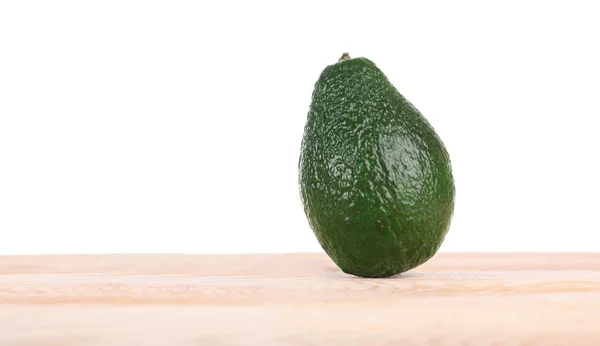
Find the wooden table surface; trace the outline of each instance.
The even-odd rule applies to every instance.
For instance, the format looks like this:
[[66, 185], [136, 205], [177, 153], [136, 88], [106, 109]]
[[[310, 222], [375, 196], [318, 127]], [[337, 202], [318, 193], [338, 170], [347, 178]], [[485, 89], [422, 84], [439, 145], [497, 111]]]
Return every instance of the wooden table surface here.
[[387, 279], [363, 279], [344, 274], [323, 254], [185, 255], [158, 254], [146, 255], [65, 255], [0, 257], [0, 346], [83, 345], [167, 345], [171, 346], [204, 345], [566, 345], [600, 345], [600, 253], [512, 253], [440, 253], [426, 264], [401, 276]]

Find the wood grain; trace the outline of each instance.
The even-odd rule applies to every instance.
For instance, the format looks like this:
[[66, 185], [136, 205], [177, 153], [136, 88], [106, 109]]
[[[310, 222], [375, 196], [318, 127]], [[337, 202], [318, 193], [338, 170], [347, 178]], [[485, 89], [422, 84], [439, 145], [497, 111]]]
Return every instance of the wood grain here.
[[172, 254], [128, 255], [65, 255], [0, 257], [0, 345], [324, 345], [600, 345], [600, 253], [441, 253], [424, 265], [403, 275], [387, 279], [363, 279], [344, 274], [323, 254], [180, 255]]

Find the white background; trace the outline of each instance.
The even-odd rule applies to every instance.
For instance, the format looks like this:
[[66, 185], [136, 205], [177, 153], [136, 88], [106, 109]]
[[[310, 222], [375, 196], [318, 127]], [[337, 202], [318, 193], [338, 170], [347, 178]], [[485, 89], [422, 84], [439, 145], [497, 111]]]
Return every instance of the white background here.
[[441, 251], [600, 251], [598, 215], [599, 211], [600, 21], [593, 1], [532, 2], [431, 2], [325, 1], [254, 1], [221, 1], [5, 1], [0, 6], [0, 254], [152, 252], [212, 253], [321, 251], [302, 212], [297, 185], [297, 167], [301, 137], [313, 87], [322, 69], [346, 52], [373, 60], [396, 86], [428, 119], [443, 139], [452, 157], [457, 193], [453, 224]]

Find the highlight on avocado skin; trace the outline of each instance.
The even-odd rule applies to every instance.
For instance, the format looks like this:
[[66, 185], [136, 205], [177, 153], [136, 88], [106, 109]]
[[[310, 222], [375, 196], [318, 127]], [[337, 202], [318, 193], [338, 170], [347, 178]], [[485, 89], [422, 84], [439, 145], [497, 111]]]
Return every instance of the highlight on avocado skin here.
[[337, 62], [325, 67], [315, 85], [302, 140], [299, 164], [299, 184], [301, 201], [309, 224], [324, 251], [343, 272], [362, 277], [388, 277], [408, 271], [426, 262], [438, 251], [449, 229], [454, 210], [455, 188], [449, 155], [442, 141], [430, 123], [392, 84], [380, 69], [368, 58], [352, 58], [345, 52]]

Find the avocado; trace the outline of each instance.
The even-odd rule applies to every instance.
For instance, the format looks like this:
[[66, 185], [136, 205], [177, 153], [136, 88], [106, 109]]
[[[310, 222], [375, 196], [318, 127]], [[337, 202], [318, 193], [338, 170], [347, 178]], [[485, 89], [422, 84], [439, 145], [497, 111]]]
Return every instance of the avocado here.
[[361, 277], [379, 278], [393, 276], [410, 270], [426, 262], [438, 251], [448, 232], [454, 210], [455, 187], [448, 151], [432, 126], [424, 117], [392, 84], [380, 69], [366, 57], [350, 58], [346, 52], [337, 62], [326, 67], [315, 84], [302, 138], [298, 170], [299, 188], [302, 205], [310, 227], [324, 251], [343, 272]]

